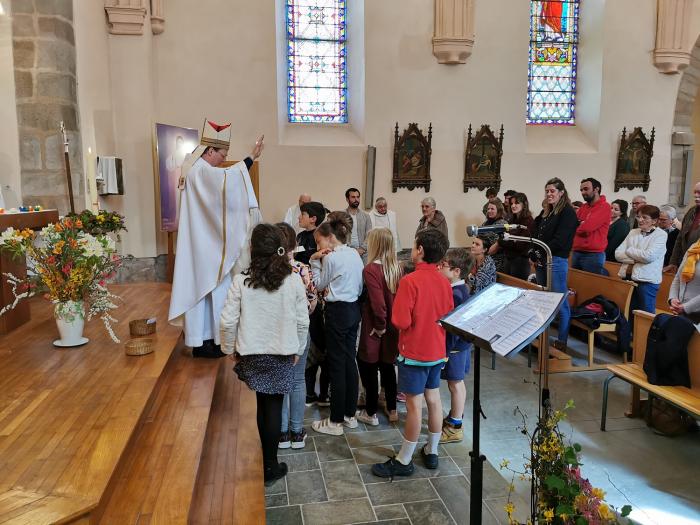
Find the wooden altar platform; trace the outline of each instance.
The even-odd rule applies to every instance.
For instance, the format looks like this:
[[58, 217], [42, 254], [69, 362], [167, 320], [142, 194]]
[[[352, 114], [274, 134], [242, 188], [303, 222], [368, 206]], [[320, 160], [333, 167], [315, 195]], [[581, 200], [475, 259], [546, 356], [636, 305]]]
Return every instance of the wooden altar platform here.
[[[58, 349], [51, 345], [57, 334], [49, 302], [41, 299], [31, 300], [32, 320], [0, 340], [0, 523], [25, 524], [72, 523], [264, 523], [264, 495], [261, 460], [254, 414], [254, 394], [236, 379], [228, 360], [194, 360], [184, 353], [180, 330], [166, 323], [170, 285], [155, 283], [139, 283], [112, 287], [125, 301], [114, 316], [121, 320], [115, 330], [123, 343], [113, 343], [98, 319], [86, 324], [85, 335], [91, 342], [80, 348]], [[128, 320], [146, 317], [157, 317], [158, 327], [155, 353], [139, 357], [126, 356], [122, 344], [128, 339]], [[245, 454], [238, 454], [238, 446], [245, 447]]]

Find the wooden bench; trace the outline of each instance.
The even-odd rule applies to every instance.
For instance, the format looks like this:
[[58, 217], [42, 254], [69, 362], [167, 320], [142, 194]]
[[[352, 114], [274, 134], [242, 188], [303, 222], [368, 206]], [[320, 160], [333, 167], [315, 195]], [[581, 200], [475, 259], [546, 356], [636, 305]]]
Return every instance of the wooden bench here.
[[700, 419], [700, 334], [694, 332], [688, 346], [688, 355], [690, 374], [691, 388], [676, 386], [659, 386], [648, 383], [643, 367], [648, 332], [655, 316], [647, 312], [635, 310], [633, 354], [632, 361], [624, 364], [610, 365], [606, 368], [613, 374], [604, 382], [601, 421], [601, 430], [606, 431], [606, 421], [609, 384], [614, 378], [619, 378], [633, 385], [632, 415], [640, 415], [639, 389], [645, 390], [652, 397], [658, 397]]
[[[668, 302], [671, 285], [675, 276], [675, 273], [670, 273], [666, 272], [662, 274], [662, 281], [659, 288], [656, 299], [656, 309], [657, 313], [663, 312], [667, 313], [670, 312]], [[606, 261], [604, 265], [605, 268], [609, 273], [611, 277], [619, 279], [619, 270], [621, 266], [621, 263], [609, 261]]]
[[[568, 272], [568, 287], [576, 291], [574, 307], [598, 295], [602, 295], [616, 304], [625, 318], [629, 320], [630, 305], [633, 291], [636, 286], [633, 282], [582, 271], [570, 268]], [[578, 371], [604, 369], [606, 365], [598, 365], [594, 364], [595, 334], [604, 334], [613, 338], [616, 330], [616, 324], [602, 324], [596, 329], [591, 328], [583, 323], [572, 318], [571, 325], [584, 330], [588, 335], [588, 367], [572, 367]]]

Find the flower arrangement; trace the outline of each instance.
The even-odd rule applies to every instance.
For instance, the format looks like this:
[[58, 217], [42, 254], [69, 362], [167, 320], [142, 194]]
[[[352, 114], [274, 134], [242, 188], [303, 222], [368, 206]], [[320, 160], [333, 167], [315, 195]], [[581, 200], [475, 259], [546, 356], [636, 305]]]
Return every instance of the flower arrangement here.
[[[526, 424], [526, 416], [516, 407], [516, 411], [523, 417], [523, 425], [519, 430], [530, 439], [531, 453], [530, 461], [525, 463], [523, 471], [513, 470], [506, 459], [501, 463], [500, 467], [509, 471], [522, 480], [530, 480], [532, 484], [532, 497], [531, 516], [527, 524], [544, 523], [558, 525], [607, 525], [620, 523], [616, 509], [605, 502], [605, 493], [601, 489], [593, 487], [589, 480], [583, 477], [580, 469], [582, 447], [577, 443], [568, 443], [559, 427], [560, 422], [566, 418], [568, 410], [575, 407], [570, 399], [562, 410], [553, 410], [550, 406], [543, 408], [535, 431], [530, 433]], [[508, 500], [504, 508], [508, 516], [510, 525], [522, 525], [512, 517], [516, 509], [511, 497], [515, 487], [511, 481]], [[631, 506], [626, 505], [619, 510], [619, 517], [625, 518], [631, 513]]]
[[121, 230], [127, 231], [124, 217], [118, 213], [104, 210], [100, 210], [96, 213], [89, 210], [85, 210], [77, 214], [69, 214], [68, 217], [76, 221], [80, 221], [83, 231], [91, 235], [104, 235], [110, 233], [116, 233], [118, 235]]
[[50, 224], [37, 233], [27, 229], [21, 231], [10, 228], [0, 234], [0, 249], [17, 257], [26, 256], [28, 270], [26, 278], [19, 278], [11, 274], [5, 274], [13, 290], [14, 302], [0, 310], [0, 316], [17, 305], [20, 300], [42, 293], [56, 305], [56, 315], [70, 320], [83, 313], [82, 309], [77, 309], [72, 302], [85, 301], [89, 306], [86, 316], [88, 321], [96, 316], [100, 317], [113, 341], [119, 342], [111, 326], [116, 320], [109, 313], [117, 307], [115, 303], [119, 298], [107, 290], [106, 281], [114, 276], [123, 258], [116, 254], [114, 240], [105, 235], [94, 235], [85, 231], [85, 226], [80, 218], [67, 217], [54, 224]]

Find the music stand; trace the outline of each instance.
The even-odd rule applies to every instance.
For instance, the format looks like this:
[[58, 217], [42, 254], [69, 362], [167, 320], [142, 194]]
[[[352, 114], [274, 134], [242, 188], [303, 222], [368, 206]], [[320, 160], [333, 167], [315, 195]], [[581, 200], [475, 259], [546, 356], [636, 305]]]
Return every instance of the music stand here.
[[548, 327], [555, 317], [565, 297], [563, 293], [519, 289], [495, 282], [439, 320], [445, 330], [473, 343], [476, 348], [474, 355], [473, 440], [471, 458], [470, 524], [480, 524], [482, 519], [483, 463], [486, 458], [480, 451], [480, 418], [483, 414], [480, 402], [480, 353], [483, 349], [511, 359], [533, 341]]

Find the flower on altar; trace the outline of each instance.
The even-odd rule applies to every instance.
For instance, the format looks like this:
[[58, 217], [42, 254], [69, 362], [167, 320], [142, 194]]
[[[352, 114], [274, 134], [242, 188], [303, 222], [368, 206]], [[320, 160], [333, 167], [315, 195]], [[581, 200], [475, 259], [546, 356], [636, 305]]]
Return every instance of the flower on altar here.
[[41, 293], [49, 300], [59, 305], [71, 301], [85, 301], [88, 321], [96, 315], [101, 318], [109, 334], [115, 341], [119, 342], [110, 325], [116, 321], [109, 313], [117, 307], [118, 297], [110, 293], [105, 283], [115, 275], [124, 258], [116, 253], [115, 241], [102, 230], [86, 230], [91, 223], [84, 218], [86, 213], [96, 218], [103, 217], [102, 222], [109, 223], [108, 230], [114, 232], [124, 229], [123, 216], [109, 212], [101, 212], [96, 216], [90, 212], [82, 212], [81, 216], [69, 216], [43, 228], [38, 232], [9, 228], [0, 234], [0, 250], [17, 258], [26, 257], [28, 270], [26, 278], [21, 279], [11, 274], [5, 274], [13, 290], [15, 298], [13, 303], [0, 310], [0, 316], [15, 307], [21, 299]]

